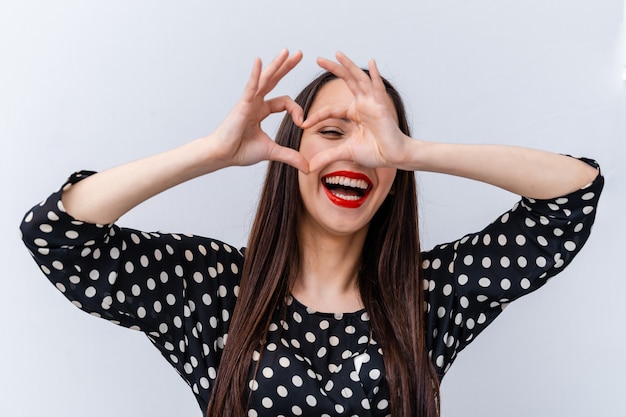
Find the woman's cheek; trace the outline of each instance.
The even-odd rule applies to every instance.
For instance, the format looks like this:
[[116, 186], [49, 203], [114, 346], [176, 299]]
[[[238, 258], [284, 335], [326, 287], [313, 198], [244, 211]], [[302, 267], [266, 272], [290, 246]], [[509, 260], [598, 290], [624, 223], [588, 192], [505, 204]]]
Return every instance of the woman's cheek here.
[[300, 153], [306, 158], [310, 160], [314, 156], [318, 153], [326, 149], [330, 148], [330, 146], [324, 144], [322, 140], [317, 140], [317, 141], [310, 137], [303, 137], [301, 143], [300, 149]]

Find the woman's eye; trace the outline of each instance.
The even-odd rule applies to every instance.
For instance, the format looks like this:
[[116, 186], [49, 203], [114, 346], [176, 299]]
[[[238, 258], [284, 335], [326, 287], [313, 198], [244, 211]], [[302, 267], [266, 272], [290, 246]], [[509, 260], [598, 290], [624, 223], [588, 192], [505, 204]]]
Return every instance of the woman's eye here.
[[333, 129], [322, 129], [318, 132], [322, 135], [327, 136], [333, 136], [338, 137], [343, 135], [343, 133], [337, 130]]

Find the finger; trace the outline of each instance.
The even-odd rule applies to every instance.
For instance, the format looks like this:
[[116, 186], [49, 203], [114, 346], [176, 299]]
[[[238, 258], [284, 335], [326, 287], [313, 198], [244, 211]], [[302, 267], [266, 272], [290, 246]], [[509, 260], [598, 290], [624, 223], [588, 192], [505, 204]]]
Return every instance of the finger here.
[[[262, 70], [259, 83], [258, 91], [263, 91], [266, 87], [267, 82], [271, 77], [274, 73], [276, 73], [287, 59], [289, 55], [289, 51], [285, 48], [274, 58], [266, 68]], [[265, 92], [262, 93], [265, 94]]]
[[254, 61], [253, 66], [250, 77], [245, 87], [242, 99], [248, 101], [252, 99], [256, 93], [258, 88], [260, 75], [262, 70], [262, 63], [261, 59], [257, 57]]
[[273, 142], [269, 152], [268, 159], [274, 161], [282, 162], [294, 167], [295, 168], [306, 174], [310, 172], [309, 166], [309, 162], [304, 157], [301, 153], [293, 149], [276, 144]]
[[320, 67], [332, 73], [336, 76], [344, 81], [348, 86], [351, 92], [356, 95], [361, 93], [361, 89], [358, 83], [358, 80], [355, 79], [347, 68], [340, 64], [330, 60], [323, 58], [318, 58], [317, 62]]
[[[342, 80], [346, 82], [351, 92], [356, 95], [363, 93], [363, 89], [358, 79], [354, 77], [350, 70], [343, 65], [327, 59], [323, 58], [318, 58], [317, 62], [320, 67], [332, 73]], [[361, 69], [357, 67], [357, 69], [361, 72], [363, 76], [368, 77]]]
[[397, 122], [397, 113], [396, 109], [395, 104], [392, 99], [387, 90], [387, 88], [381, 75], [377, 67], [376, 63], [374, 59], [369, 61], [368, 68], [370, 72], [372, 83], [377, 92], [376, 99], [387, 104], [390, 116], [391, 114]]
[[373, 84], [376, 89], [379, 90], [386, 91], [386, 87], [385, 86], [382, 78], [379, 71], [378, 70], [376, 63], [374, 59], [371, 59], [368, 64], [368, 68], [370, 73], [370, 77]]
[[316, 154], [309, 162], [309, 166], [310, 172], [314, 172], [321, 169], [326, 166], [334, 162], [339, 161], [352, 161], [353, 159], [350, 151], [348, 146], [344, 144], [322, 151]]
[[324, 120], [331, 118], [338, 119], [342, 119], [347, 118], [348, 112], [348, 108], [343, 108], [325, 107], [312, 114], [308, 115], [306, 120], [300, 126], [303, 130], [311, 127]]
[[[366, 93], [370, 91], [371, 85], [371, 80], [365, 71], [358, 66], [349, 58], [344, 54], [342, 52], [338, 51], [336, 55], [338, 61], [347, 71], [350, 75], [356, 82], [356, 89], [361, 93]], [[355, 93], [354, 89], [352, 93]]]
[[263, 73], [261, 77], [259, 92], [264, 95], [270, 92], [286, 74], [294, 68], [302, 59], [302, 52], [298, 51], [290, 56], [288, 50], [284, 49], [281, 53]]
[[266, 101], [267, 104], [271, 113], [278, 113], [283, 111], [287, 111], [291, 115], [292, 119], [297, 126], [301, 126], [303, 122], [303, 110], [291, 97], [287, 96], [281, 96]]
[[345, 80], [349, 75], [348, 71], [341, 65], [331, 60], [322, 57], [318, 57], [317, 62], [318, 66], [329, 72], [330, 72], [340, 78]]
[[288, 58], [289, 56], [289, 52], [285, 47], [270, 63], [265, 70], [265, 71], [270, 72], [268, 73], [274, 72], [279, 69]]
[[293, 55], [289, 56], [281, 66], [271, 78], [268, 83], [270, 90], [274, 88], [283, 77], [288, 73], [296, 66], [297, 66], [302, 59], [303, 55], [301, 51], [296, 51]]
[[349, 72], [351, 76], [360, 81], [369, 81], [370, 79], [366, 73], [349, 58], [344, 54], [339, 51], [336, 53], [336, 57], [339, 63]]

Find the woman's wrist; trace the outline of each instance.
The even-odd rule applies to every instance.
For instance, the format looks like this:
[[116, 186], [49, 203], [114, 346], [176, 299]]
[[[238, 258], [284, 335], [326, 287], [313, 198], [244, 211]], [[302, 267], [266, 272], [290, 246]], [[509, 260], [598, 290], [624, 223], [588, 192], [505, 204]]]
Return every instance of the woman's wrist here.
[[431, 171], [432, 167], [433, 159], [431, 155], [433, 154], [433, 148], [440, 144], [412, 138], [408, 136], [404, 136], [404, 145], [400, 154], [400, 160], [397, 166], [397, 168], [410, 171]]

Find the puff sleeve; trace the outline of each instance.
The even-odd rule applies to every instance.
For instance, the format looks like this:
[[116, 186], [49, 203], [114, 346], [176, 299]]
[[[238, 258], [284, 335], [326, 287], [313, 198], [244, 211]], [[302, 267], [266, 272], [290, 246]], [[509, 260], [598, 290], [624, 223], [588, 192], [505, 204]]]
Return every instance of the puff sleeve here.
[[190, 235], [156, 232], [149, 233], [121, 227], [115, 224], [105, 225], [91, 224], [74, 219], [64, 210], [61, 199], [62, 191], [93, 172], [80, 172], [71, 176], [63, 188], [29, 211], [21, 224], [22, 238], [40, 269], [64, 296], [82, 310], [122, 326], [142, 331], [191, 387], [203, 408], [216, 374], [237, 295], [243, 258], [241, 251], [219, 241]]
[[[503, 214], [480, 232], [469, 234], [456, 241], [440, 245], [422, 255], [422, 260], [426, 305], [426, 338], [431, 358], [440, 377], [444, 375], [460, 351], [465, 347], [501, 313], [508, 303], [539, 288], [568, 265], [587, 241], [595, 218], [597, 204], [604, 182], [603, 177], [599, 174], [594, 181], [585, 187], [570, 194], [549, 200], [538, 200], [523, 198], [510, 210]], [[588, 159], [584, 161], [597, 167], [595, 162]]]

